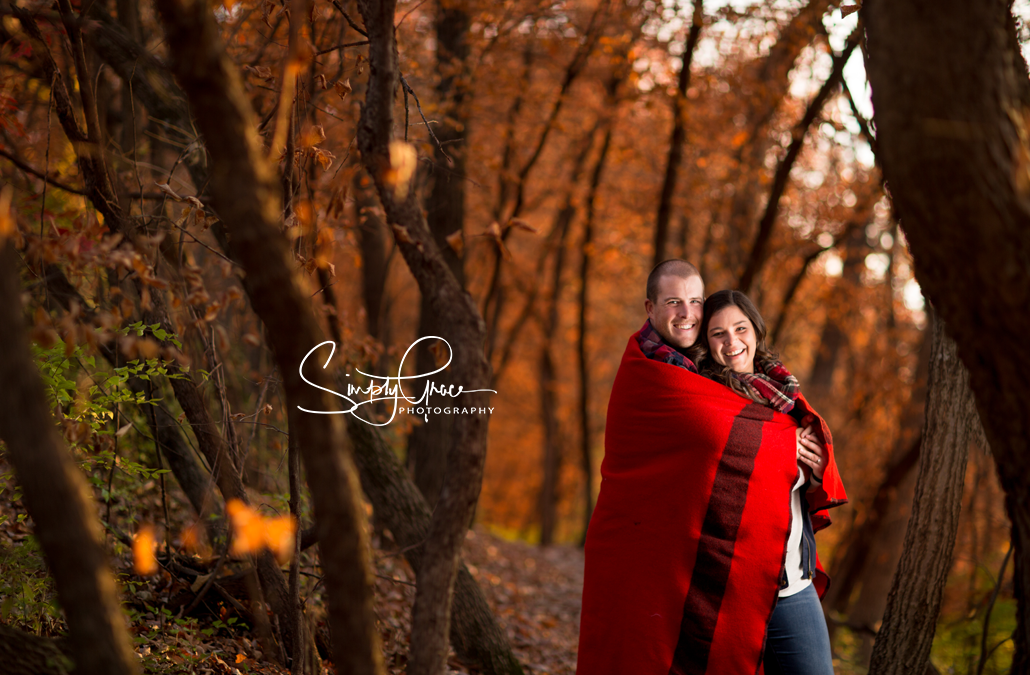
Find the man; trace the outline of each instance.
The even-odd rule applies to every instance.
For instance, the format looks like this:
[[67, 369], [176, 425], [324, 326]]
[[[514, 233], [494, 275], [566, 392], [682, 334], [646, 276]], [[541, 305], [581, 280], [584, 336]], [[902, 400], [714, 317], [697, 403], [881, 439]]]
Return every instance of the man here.
[[647, 280], [647, 295], [644, 305], [649, 319], [638, 333], [642, 351], [650, 358], [686, 368], [692, 372], [697, 373], [696, 366], [687, 354], [687, 350], [695, 345], [699, 335], [704, 299], [704, 284], [696, 267], [691, 263], [677, 259], [663, 261], [653, 269]]
[[797, 474], [795, 421], [698, 374], [693, 359], [702, 321], [704, 286], [696, 267], [679, 259], [660, 263], [649, 275], [645, 304], [648, 320], [629, 340], [613, 386], [607, 414], [601, 488], [585, 541], [586, 560], [577, 675], [654, 675], [681, 674], [753, 675], [760, 673], [766, 627], [776, 601], [790, 524], [790, 496]]

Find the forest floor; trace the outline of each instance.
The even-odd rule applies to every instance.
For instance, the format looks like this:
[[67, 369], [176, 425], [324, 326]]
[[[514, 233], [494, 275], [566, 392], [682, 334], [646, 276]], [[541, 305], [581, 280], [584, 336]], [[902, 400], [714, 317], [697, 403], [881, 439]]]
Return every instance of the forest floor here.
[[[132, 554], [124, 533], [108, 537], [114, 570], [122, 585], [123, 603], [145, 674], [242, 675], [248, 673], [286, 675], [261, 632], [244, 625], [227, 598], [205, 597], [203, 605], [186, 614], [186, 605], [202, 582], [183, 574], [183, 568], [165, 564], [152, 576], [140, 577], [134, 571]], [[559, 675], [575, 673], [583, 566], [583, 550], [570, 546], [541, 547], [504, 540], [479, 527], [467, 534], [463, 558], [506, 632], [526, 675]], [[12, 625], [38, 635], [59, 638], [65, 629], [43, 558], [31, 534], [33, 527], [16, 495], [8, 468], [0, 457], [0, 624]], [[373, 537], [376, 608], [387, 673], [404, 673], [408, 650], [411, 608], [414, 600], [414, 573], [389, 539]], [[313, 550], [305, 555], [307, 614], [324, 626], [324, 608], [320, 602]], [[227, 562], [218, 577], [221, 585], [246, 604], [248, 590], [238, 571], [249, 568], [245, 561]], [[475, 674], [452, 655], [448, 662], [448, 673]], [[213, 556], [195, 560], [200, 571], [214, 566]], [[236, 570], [235, 588], [225, 575]], [[156, 504], [140, 504], [143, 511], [155, 510]]]
[[[521, 542], [508, 542], [478, 528], [469, 532], [466, 538], [464, 559], [471, 573], [480, 584], [494, 613], [506, 629], [511, 644], [527, 675], [562, 675], [575, 673], [584, 560], [582, 549], [566, 545], [542, 548]], [[410, 610], [414, 598], [413, 575], [407, 564], [396, 557], [379, 555], [377, 559], [377, 607], [389, 673], [403, 673], [406, 660]], [[473, 673], [456, 660], [453, 653], [448, 665], [451, 673]]]

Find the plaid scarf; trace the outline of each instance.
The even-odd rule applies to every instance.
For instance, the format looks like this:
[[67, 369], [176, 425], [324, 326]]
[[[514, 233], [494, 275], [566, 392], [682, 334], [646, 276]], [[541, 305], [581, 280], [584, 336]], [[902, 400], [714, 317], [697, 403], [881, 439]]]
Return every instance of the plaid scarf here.
[[661, 336], [647, 320], [636, 336], [639, 345], [642, 351], [647, 358], [680, 367], [697, 374], [698, 370], [694, 363], [680, 352], [668, 345]]
[[770, 361], [759, 364], [756, 359], [755, 365], [765, 372], [747, 373], [739, 373], [730, 371], [730, 375], [739, 381], [748, 392], [748, 397], [756, 401], [764, 403], [781, 413], [788, 413], [792, 410], [800, 392], [798, 380], [778, 361]]

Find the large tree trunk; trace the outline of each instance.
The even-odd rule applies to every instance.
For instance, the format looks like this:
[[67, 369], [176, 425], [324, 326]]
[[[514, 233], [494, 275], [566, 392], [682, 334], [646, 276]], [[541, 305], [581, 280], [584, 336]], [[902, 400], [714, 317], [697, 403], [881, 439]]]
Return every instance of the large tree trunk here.
[[886, 181], [914, 256], [916, 278], [948, 326], [966, 366], [1004, 490], [1015, 550], [1015, 592], [1018, 602], [1013, 673], [1030, 673], [1030, 620], [1027, 602], [1030, 586], [1030, 460], [1030, 418], [1026, 416], [1025, 383], [1030, 380], [1030, 358], [1025, 345], [1030, 329], [1030, 217], [1027, 127], [1023, 111], [1027, 88], [1026, 65], [1012, 42], [1007, 0], [937, 3], [931, 8], [917, 0], [872, 0], [862, 4], [867, 31], [868, 73], [872, 87], [879, 155]]
[[869, 672], [876, 675], [895, 673], [899, 675], [924, 671], [929, 656], [944, 588], [950, 568], [960, 513], [968, 451], [978, 419], [969, 387], [968, 372], [958, 359], [955, 343], [945, 334], [943, 322], [935, 317], [933, 324], [933, 341], [921, 456], [912, 510], [904, 542], [903, 552], [894, 577], [883, 619], [874, 648]]
[[137, 673], [139, 661], [134, 653], [120, 605], [115, 580], [107, 564], [102, 533], [87, 482], [80, 473], [57, 430], [26, 337], [17, 269], [19, 265], [12, 241], [0, 242], [0, 383], [0, 437], [4, 440], [23, 491], [26, 507], [35, 524], [36, 533], [57, 587], [58, 595], [68, 623], [71, 648], [78, 673], [94, 675]]
[[412, 620], [412, 644], [409, 671], [413, 675], [436, 675], [445, 669], [451, 598], [461, 544], [480, 492], [486, 450], [488, 391], [491, 378], [489, 364], [484, 356], [485, 326], [472, 300], [447, 265], [427, 225], [415, 185], [403, 193], [392, 180], [391, 145], [396, 148], [394, 137], [393, 101], [399, 78], [394, 20], [396, 0], [359, 0], [358, 5], [368, 33], [369, 80], [357, 136], [362, 162], [374, 180], [398, 246], [423, 295], [440, 321], [441, 335], [453, 348], [452, 380], [465, 388], [461, 401], [478, 412], [453, 417], [451, 445], [448, 449], [445, 481], [430, 524], [422, 565], [417, 575], [417, 588]]
[[[205, 2], [166, 0], [157, 3], [171, 50], [173, 70], [188, 96], [211, 158], [211, 192], [216, 211], [230, 234], [232, 251], [245, 270], [244, 284], [252, 305], [267, 329], [289, 405], [311, 410], [329, 410], [332, 403], [325, 390], [305, 385], [298, 372], [302, 360], [319, 341], [320, 330], [294, 266], [288, 258], [289, 245], [280, 229], [279, 189], [270, 163], [265, 157], [256, 132], [257, 123], [235, 68], [224, 54], [218, 26]], [[374, 624], [370, 575], [366, 559], [368, 547], [360, 508], [360, 488], [341, 420], [335, 415], [310, 415], [296, 431], [312, 495], [333, 636], [335, 666], [345, 672], [371, 674], [383, 672], [382, 657]], [[322, 369], [310, 367], [305, 375], [322, 388], [330, 382]]]

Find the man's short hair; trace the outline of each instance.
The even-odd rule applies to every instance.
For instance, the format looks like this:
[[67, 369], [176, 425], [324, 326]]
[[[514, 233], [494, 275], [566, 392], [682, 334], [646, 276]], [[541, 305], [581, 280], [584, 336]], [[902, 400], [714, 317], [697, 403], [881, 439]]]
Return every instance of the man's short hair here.
[[691, 263], [681, 259], [668, 259], [656, 265], [650, 273], [647, 280], [646, 290], [647, 298], [653, 303], [657, 303], [657, 298], [658, 286], [661, 278], [667, 276], [674, 276], [687, 279], [693, 276], [701, 276], [696, 266]]

